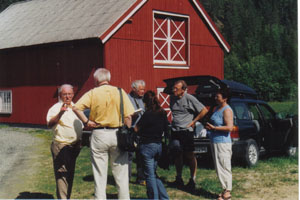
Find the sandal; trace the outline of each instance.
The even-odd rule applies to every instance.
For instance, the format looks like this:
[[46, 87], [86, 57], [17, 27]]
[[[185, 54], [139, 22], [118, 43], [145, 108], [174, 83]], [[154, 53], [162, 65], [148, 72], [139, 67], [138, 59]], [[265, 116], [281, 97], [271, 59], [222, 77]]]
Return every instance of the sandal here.
[[223, 192], [219, 194], [217, 200], [231, 200], [231, 195], [229, 190], [224, 190]]
[[231, 198], [231, 194], [229, 190], [224, 190], [222, 197], [224, 200], [230, 200]]

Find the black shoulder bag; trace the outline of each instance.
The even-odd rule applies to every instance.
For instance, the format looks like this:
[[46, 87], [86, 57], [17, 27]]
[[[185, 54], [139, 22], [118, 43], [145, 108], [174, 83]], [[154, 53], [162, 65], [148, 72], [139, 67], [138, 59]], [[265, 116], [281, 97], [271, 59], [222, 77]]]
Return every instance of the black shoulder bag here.
[[120, 111], [122, 123], [121, 127], [118, 129], [117, 134], [117, 140], [118, 148], [122, 151], [127, 151], [131, 152], [135, 151], [136, 147], [135, 146], [135, 134], [133, 130], [127, 127], [124, 123], [124, 111], [123, 98], [121, 88], [118, 88], [120, 95]]

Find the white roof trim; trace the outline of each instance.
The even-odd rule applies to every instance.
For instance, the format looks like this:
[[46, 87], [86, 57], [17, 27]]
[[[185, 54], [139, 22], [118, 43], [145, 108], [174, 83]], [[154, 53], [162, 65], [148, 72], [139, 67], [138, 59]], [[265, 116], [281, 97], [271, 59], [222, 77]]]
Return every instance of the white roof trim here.
[[199, 5], [196, 0], [193, 0], [194, 3], [204, 18], [212, 30], [219, 40], [220, 42], [228, 53], [230, 52], [230, 51], [227, 46], [222, 39], [216, 30], [213, 26], [210, 21], [207, 17], [204, 12]]
[[137, 10], [141, 8], [147, 1], [148, 0], [142, 0], [140, 4], [135, 7], [123, 20], [110, 32], [109, 33], [102, 41], [103, 44], [106, 43], [106, 42], [114, 33], [118, 31], [121, 26], [134, 14], [135, 14]]

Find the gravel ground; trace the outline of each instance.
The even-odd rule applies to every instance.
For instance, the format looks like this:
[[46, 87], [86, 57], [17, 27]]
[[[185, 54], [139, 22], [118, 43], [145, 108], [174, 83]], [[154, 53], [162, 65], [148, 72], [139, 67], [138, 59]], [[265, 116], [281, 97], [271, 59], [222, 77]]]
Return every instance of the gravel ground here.
[[[17, 173], [18, 175], [22, 169], [29, 167], [28, 165], [33, 155], [32, 154], [35, 145], [40, 143], [42, 140], [25, 133], [14, 131], [12, 130], [0, 129], [0, 162], [1, 160], [0, 169], [0, 198], [13, 198], [9, 195], [16, 195], [14, 194], [6, 194], [13, 191], [9, 188], [13, 188], [12, 182], [18, 181]], [[23, 181], [24, 180], [18, 180]]]

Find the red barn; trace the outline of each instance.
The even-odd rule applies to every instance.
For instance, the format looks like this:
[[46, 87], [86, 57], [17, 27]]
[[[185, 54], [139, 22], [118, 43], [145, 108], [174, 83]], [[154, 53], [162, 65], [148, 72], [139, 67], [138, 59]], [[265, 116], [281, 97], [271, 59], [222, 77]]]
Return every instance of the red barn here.
[[104, 67], [110, 70], [112, 75], [111, 84], [122, 87], [129, 93], [131, 81], [138, 79], [144, 79], [148, 89], [159, 90], [164, 87], [163, 79], [179, 76], [198, 75], [213, 75], [223, 79], [223, 71], [224, 51], [229, 52], [230, 48], [198, 0], [69, 0], [33, 0], [13, 4], [0, 14], [0, 122], [12, 123], [44, 124], [47, 111], [51, 105], [57, 102], [57, 87], [64, 83], [72, 84], [75, 89], [75, 102], [84, 93], [94, 86], [92, 75], [95, 69], [99, 67]]

